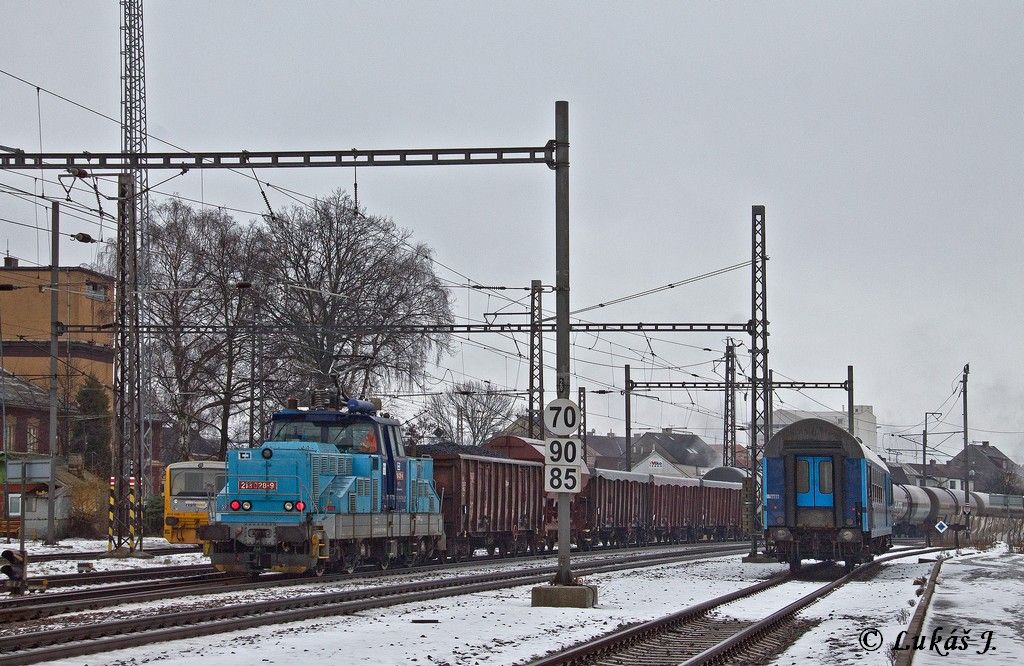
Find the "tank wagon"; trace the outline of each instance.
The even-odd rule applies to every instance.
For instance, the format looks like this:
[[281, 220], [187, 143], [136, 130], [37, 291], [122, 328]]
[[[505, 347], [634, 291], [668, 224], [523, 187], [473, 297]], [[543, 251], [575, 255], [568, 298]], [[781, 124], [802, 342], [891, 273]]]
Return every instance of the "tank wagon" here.
[[893, 494], [890, 474], [885, 462], [844, 429], [823, 420], [814, 418], [801, 420], [785, 427], [772, 437], [765, 448], [762, 464], [763, 482], [763, 520], [766, 542], [781, 562], [788, 562], [793, 570], [799, 568], [802, 559], [844, 560], [848, 570], [858, 563], [867, 561], [891, 548]]
[[409, 563], [429, 559], [446, 547], [440, 512], [440, 499], [434, 489], [432, 460], [405, 456], [399, 421], [378, 415], [372, 403], [350, 399], [344, 409], [297, 409], [294, 403], [273, 415], [270, 439], [258, 448], [228, 451], [226, 485], [216, 498], [213, 520], [199, 530], [214, 567], [221, 571], [256, 573], [266, 570], [294, 573], [320, 573], [332, 569], [351, 571], [362, 561], [372, 561], [385, 569], [394, 562]]
[[[1019, 539], [1024, 529], [1024, 497], [1011, 495], [993, 494], [970, 491], [966, 503], [963, 491], [936, 487], [922, 487], [911, 485], [895, 484], [893, 514], [895, 534], [926, 538], [928, 542], [937, 541], [945, 542], [955, 538], [957, 532], [969, 529], [972, 538], [996, 539], [1000, 538]], [[934, 528], [940, 520], [952, 529], [942, 535]], [[969, 514], [964, 510], [969, 506]]]

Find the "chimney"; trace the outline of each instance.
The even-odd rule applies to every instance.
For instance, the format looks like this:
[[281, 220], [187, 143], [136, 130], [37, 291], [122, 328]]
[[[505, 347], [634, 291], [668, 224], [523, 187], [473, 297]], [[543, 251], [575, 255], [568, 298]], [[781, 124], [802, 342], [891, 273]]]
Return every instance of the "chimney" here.
[[989, 442], [990, 441], [982, 441], [981, 443], [983, 447], [987, 447], [990, 445]]
[[19, 264], [18, 258], [10, 256], [4, 256], [4, 268], [17, 268]]
[[936, 460], [934, 459], [930, 459], [929, 462], [930, 465], [935, 466], [936, 464]]
[[663, 427], [662, 429], [662, 433], [665, 434], [673, 434], [673, 428], [671, 427]]

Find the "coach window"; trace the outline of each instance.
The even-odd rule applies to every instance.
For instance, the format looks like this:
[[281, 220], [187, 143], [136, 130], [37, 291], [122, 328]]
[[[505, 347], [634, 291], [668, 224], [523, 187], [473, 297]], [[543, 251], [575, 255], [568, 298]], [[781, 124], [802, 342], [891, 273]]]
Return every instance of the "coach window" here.
[[805, 493], [809, 491], [809, 462], [805, 460], [797, 460], [796, 477], [796, 488], [798, 493]]
[[819, 485], [819, 493], [828, 494], [832, 493], [833, 480], [832, 477], [832, 461], [823, 461], [819, 463], [818, 477]]

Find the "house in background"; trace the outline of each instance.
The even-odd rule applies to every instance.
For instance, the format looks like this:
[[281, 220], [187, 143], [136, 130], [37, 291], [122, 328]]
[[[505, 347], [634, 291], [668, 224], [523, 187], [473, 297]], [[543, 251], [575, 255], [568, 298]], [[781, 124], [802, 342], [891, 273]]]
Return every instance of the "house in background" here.
[[633, 443], [633, 471], [642, 473], [681, 477], [698, 478], [710, 469], [721, 465], [721, 452], [719, 447], [718, 452], [697, 435], [687, 432], [675, 432], [670, 428], [666, 428], [659, 432], [646, 432]]
[[[0, 470], [0, 523], [0, 534], [8, 532], [9, 518], [12, 536], [16, 534], [24, 507], [26, 537], [45, 536], [49, 500], [48, 492], [49, 434], [49, 419], [50, 405], [48, 392], [0, 368], [0, 420], [3, 424], [1, 443], [3, 452]], [[58, 538], [66, 534], [71, 511], [70, 489], [77, 478], [58, 457], [55, 472], [55, 524]], [[61, 412], [63, 418], [77, 416], [77, 410]], [[27, 477], [22, 478], [23, 468]]]

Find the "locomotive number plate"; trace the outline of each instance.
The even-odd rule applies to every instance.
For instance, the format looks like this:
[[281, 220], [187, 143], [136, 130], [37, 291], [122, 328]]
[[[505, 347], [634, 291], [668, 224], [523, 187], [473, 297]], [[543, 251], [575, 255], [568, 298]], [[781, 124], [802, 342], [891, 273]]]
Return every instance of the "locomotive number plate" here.
[[277, 481], [240, 480], [239, 483], [239, 490], [252, 490], [273, 491], [277, 491]]

